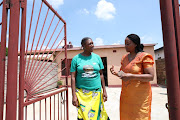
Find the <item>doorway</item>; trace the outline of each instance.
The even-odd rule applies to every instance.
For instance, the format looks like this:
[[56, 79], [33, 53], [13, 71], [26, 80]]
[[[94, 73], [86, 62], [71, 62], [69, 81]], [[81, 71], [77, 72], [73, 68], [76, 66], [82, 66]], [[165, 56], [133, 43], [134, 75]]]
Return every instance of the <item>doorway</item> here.
[[103, 72], [105, 82], [105, 86], [108, 86], [108, 82], [107, 69], [107, 57], [101, 57], [104, 67]]

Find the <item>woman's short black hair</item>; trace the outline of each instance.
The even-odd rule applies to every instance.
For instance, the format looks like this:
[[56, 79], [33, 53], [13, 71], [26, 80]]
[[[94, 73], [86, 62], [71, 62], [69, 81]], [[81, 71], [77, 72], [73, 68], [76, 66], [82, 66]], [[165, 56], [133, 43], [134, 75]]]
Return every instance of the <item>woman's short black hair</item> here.
[[136, 53], [141, 52], [145, 52], [143, 50], [144, 46], [145, 45], [141, 44], [141, 41], [139, 36], [135, 34], [129, 34], [127, 37], [137, 45], [135, 49], [135, 50]]
[[86, 42], [88, 40], [92, 38], [88, 37], [84, 37], [81, 41], [81, 45], [83, 46]]

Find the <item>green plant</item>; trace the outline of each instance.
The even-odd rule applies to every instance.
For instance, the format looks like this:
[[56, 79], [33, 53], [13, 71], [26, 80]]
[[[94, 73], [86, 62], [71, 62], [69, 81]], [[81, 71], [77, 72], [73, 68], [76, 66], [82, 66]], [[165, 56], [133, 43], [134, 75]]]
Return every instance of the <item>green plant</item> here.
[[62, 81], [58, 81], [57, 84], [58, 85], [62, 85]]
[[8, 56], [8, 48], [6, 46], [6, 56]]
[[[6, 47], [6, 56], [8, 56], [8, 48]], [[0, 47], [1, 47], [1, 44], [0, 44]], [[0, 42], [1, 43], [1, 42]]]

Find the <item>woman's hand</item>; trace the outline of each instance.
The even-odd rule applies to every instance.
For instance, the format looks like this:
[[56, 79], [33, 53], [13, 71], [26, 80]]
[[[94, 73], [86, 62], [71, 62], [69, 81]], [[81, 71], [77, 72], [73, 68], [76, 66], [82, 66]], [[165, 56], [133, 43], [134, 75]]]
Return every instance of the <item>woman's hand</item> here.
[[98, 72], [100, 73], [101, 83], [103, 90], [103, 101], [106, 102], [107, 100], [107, 94], [105, 86], [104, 76], [103, 75], [103, 71], [101, 70]]
[[72, 104], [77, 107], [78, 107], [78, 100], [76, 95], [74, 95], [72, 99]]
[[105, 92], [103, 92], [103, 99], [105, 103], [107, 100], [107, 93]]
[[112, 74], [117, 76], [117, 72], [114, 71], [114, 66], [112, 64], [112, 68], [111, 66], [110, 70]]

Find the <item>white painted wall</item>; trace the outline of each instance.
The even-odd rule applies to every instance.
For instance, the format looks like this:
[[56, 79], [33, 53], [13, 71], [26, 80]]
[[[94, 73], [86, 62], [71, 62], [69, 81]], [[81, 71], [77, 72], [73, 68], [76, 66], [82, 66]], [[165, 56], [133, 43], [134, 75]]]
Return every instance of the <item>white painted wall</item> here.
[[155, 51], [155, 60], [159, 59], [163, 59], [164, 57], [164, 48], [160, 49]]

